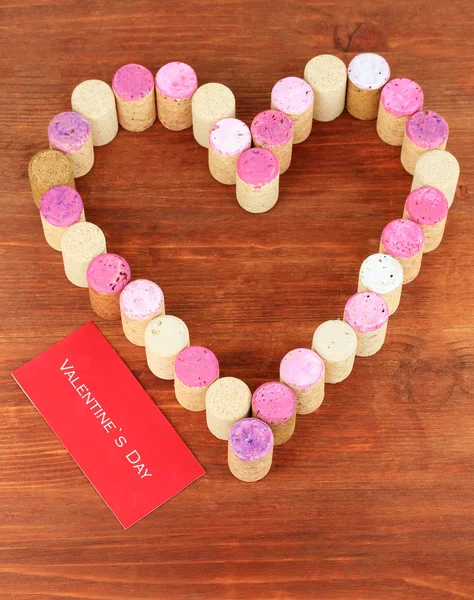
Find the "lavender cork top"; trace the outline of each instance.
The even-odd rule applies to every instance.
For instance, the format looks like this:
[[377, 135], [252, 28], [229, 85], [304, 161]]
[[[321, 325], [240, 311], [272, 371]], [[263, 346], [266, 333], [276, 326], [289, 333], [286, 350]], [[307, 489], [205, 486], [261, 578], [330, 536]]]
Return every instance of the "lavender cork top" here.
[[392, 115], [399, 117], [404, 117], [412, 115], [422, 108], [424, 100], [424, 95], [419, 85], [415, 82], [406, 78], [396, 78], [387, 83], [384, 87], [381, 94], [381, 102], [385, 110]]
[[126, 316], [133, 320], [143, 320], [157, 315], [163, 309], [164, 303], [164, 296], [160, 287], [152, 281], [141, 279], [130, 282], [123, 290], [120, 296], [120, 305], [121, 309]]
[[348, 68], [348, 79], [358, 88], [364, 90], [377, 90], [386, 84], [390, 77], [390, 69], [386, 60], [380, 55], [373, 53], [363, 53], [354, 57], [351, 61]]
[[154, 89], [155, 82], [152, 73], [146, 68], [137, 64], [128, 64], [118, 69], [114, 75], [112, 82], [112, 87], [114, 92], [121, 100], [131, 102], [140, 100], [148, 96]]
[[298, 348], [287, 353], [282, 360], [280, 366], [280, 375], [284, 382], [294, 388], [301, 390], [306, 390], [317, 384], [324, 375], [324, 362], [316, 352], [306, 348]]
[[424, 241], [424, 235], [422, 229], [414, 222], [408, 219], [397, 219], [387, 224], [382, 233], [381, 240], [383, 247], [388, 253], [397, 258], [409, 258], [419, 253], [423, 249]]
[[437, 113], [431, 110], [424, 110], [416, 113], [408, 120], [406, 127], [406, 136], [417, 146], [426, 149], [435, 149], [443, 146], [449, 135], [449, 128], [445, 119]]
[[232, 428], [229, 437], [229, 445], [235, 455], [240, 459], [244, 461], [253, 461], [261, 459], [267, 455], [273, 448], [274, 439], [272, 430], [267, 424], [259, 419], [253, 418], [244, 418], [236, 423]]
[[344, 313], [344, 319], [353, 329], [362, 333], [367, 333], [375, 331], [379, 329], [388, 321], [389, 313], [388, 306], [384, 298], [373, 292], [366, 291], [360, 292], [352, 296], [346, 303]]
[[405, 206], [409, 217], [419, 225], [434, 225], [442, 221], [448, 215], [448, 203], [444, 194], [439, 190], [430, 186], [424, 186], [414, 190], [408, 195]]
[[294, 126], [290, 118], [285, 114], [278, 110], [267, 110], [258, 114], [253, 120], [251, 126], [251, 133], [254, 140], [255, 144], [264, 148], [278, 148], [286, 144], [292, 138]]
[[287, 114], [302, 114], [312, 106], [314, 99], [314, 92], [308, 83], [303, 79], [296, 77], [287, 77], [277, 82], [274, 86], [271, 93], [271, 100], [273, 105], [279, 110]]
[[81, 197], [77, 191], [67, 186], [58, 186], [48, 189], [40, 199], [40, 215], [49, 223], [58, 227], [66, 227], [78, 222], [83, 211], [83, 202]]
[[48, 128], [48, 138], [51, 147], [61, 151], [66, 154], [70, 154], [78, 151], [86, 144], [90, 137], [91, 133], [91, 129], [87, 120], [81, 114], [71, 111], [61, 113], [54, 117], [50, 122]]
[[175, 363], [175, 373], [177, 378], [184, 384], [189, 387], [205, 387], [211, 384], [218, 378], [219, 372], [219, 365], [218, 360], [212, 351], [204, 347], [198, 346], [191, 346], [182, 350], [177, 356]]
[[276, 382], [269, 382], [261, 385], [254, 393], [252, 399], [252, 404], [255, 416], [270, 424], [276, 424], [286, 422], [292, 417], [296, 410], [296, 397], [293, 391], [289, 387], [282, 383]]
[[274, 180], [279, 175], [279, 164], [278, 160], [270, 151], [263, 148], [251, 148], [242, 153], [237, 162], [236, 169], [238, 177], [246, 183], [252, 185], [254, 188], [258, 189]]
[[193, 68], [185, 63], [181, 62], [171, 62], [166, 64], [158, 70], [155, 80], [156, 88], [162, 95], [172, 99], [178, 100], [191, 98], [197, 88], [198, 83], [196, 74]]
[[116, 254], [111, 253], [107, 253], [98, 256], [92, 260], [87, 269], [87, 279], [89, 286], [97, 292], [107, 294], [114, 294], [122, 291], [130, 281], [131, 275], [131, 270], [126, 260]]
[[227, 156], [236, 156], [251, 146], [251, 135], [248, 126], [243, 122], [234, 118], [225, 118], [220, 120], [210, 129], [209, 138], [209, 144], [217, 153]]

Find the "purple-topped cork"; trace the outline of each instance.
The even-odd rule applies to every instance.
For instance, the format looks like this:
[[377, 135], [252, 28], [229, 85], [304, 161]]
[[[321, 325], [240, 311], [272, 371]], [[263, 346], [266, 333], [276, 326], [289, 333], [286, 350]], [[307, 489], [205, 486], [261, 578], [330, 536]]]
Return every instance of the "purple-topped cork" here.
[[231, 430], [228, 443], [228, 459], [229, 467], [233, 475], [242, 481], [251, 482], [257, 481], [263, 478], [270, 470], [273, 452], [274, 439], [271, 428], [264, 422], [258, 419], [252, 418], [244, 418], [236, 423]]
[[130, 282], [131, 276], [130, 268], [126, 260], [117, 254], [110, 253], [106, 253], [98, 256], [92, 260], [87, 269], [87, 279], [91, 304], [94, 311], [101, 317], [107, 320], [116, 320], [120, 319], [120, 294], [125, 287]]
[[293, 123], [287, 115], [278, 110], [267, 110], [258, 114], [253, 120], [250, 127], [254, 145], [260, 147], [270, 150], [278, 159], [280, 167], [280, 174], [283, 174], [288, 168], [291, 162], [293, 139]]
[[406, 78], [397, 78], [388, 82], [384, 87], [381, 94], [381, 103], [385, 110], [394, 116], [401, 117], [410, 116], [417, 112], [422, 108], [424, 100], [424, 95], [422, 90], [416, 82]]
[[212, 351], [202, 346], [191, 346], [181, 351], [177, 356], [174, 367], [175, 371], [175, 392], [178, 402], [188, 410], [197, 411], [206, 410], [205, 400], [207, 389], [219, 377], [219, 366], [218, 359]]
[[143, 131], [151, 126], [156, 118], [155, 85], [155, 80], [151, 72], [145, 67], [141, 65], [132, 63], [122, 66], [115, 72], [112, 82], [112, 88], [116, 98], [118, 115], [120, 125], [125, 129], [138, 132]]
[[50, 122], [48, 128], [48, 136], [50, 147], [58, 150], [69, 156], [72, 162], [75, 178], [81, 177], [90, 171], [94, 162], [94, 154], [91, 130], [90, 124], [82, 115], [76, 112], [70, 111], [57, 114]]
[[314, 98], [314, 93], [310, 85], [303, 79], [296, 77], [286, 77], [277, 82], [274, 86], [271, 93], [271, 108], [282, 112], [289, 116], [293, 123], [294, 127], [294, 134], [293, 143], [300, 143], [306, 139], [311, 132], [313, 116]]
[[437, 248], [442, 240], [448, 212], [448, 202], [444, 194], [436, 188], [429, 186], [423, 186], [412, 191], [408, 196], [405, 202], [404, 218], [410, 219], [420, 226], [423, 231], [424, 238], [423, 253], [430, 252]]
[[274, 154], [263, 148], [250, 148], [241, 154], [236, 165], [236, 196], [240, 206], [249, 212], [254, 213], [260, 213], [268, 211], [276, 204], [279, 194], [279, 165], [278, 160]]
[[193, 68], [185, 63], [181, 62], [171, 62], [166, 64], [158, 70], [155, 80], [156, 88], [162, 95], [175, 100], [179, 100], [192, 97], [197, 88], [198, 82], [196, 74]]
[[422, 110], [413, 115], [408, 122], [406, 128], [406, 135], [414, 144], [426, 150], [431, 149], [443, 148], [448, 138], [449, 132], [448, 124], [442, 116], [431, 110]]
[[132, 281], [126, 285], [120, 294], [120, 306], [123, 330], [127, 338], [133, 343], [140, 346], [145, 346], [145, 331], [148, 324], [152, 319], [165, 313], [165, 305], [163, 292], [157, 284], [151, 281], [142, 279]]
[[295, 427], [296, 409], [296, 395], [289, 387], [282, 383], [278, 382], [267, 382], [258, 387], [252, 397], [252, 415], [266, 422], [271, 428], [273, 432], [275, 445], [279, 445], [285, 442], [292, 436]]
[[356, 334], [357, 339], [356, 356], [362, 357], [371, 356], [380, 350], [383, 345], [386, 333], [389, 314], [389, 308], [385, 299], [374, 292], [368, 291], [355, 293], [346, 303], [344, 313], [344, 321], [352, 327]]
[[297, 400], [297, 414], [307, 414], [317, 409], [322, 403], [324, 396], [324, 378], [325, 370], [324, 363], [320, 356], [312, 350], [305, 348], [297, 348], [287, 353], [282, 360], [280, 364], [280, 381], [284, 383], [288, 386], [295, 392]]
[[67, 227], [79, 221], [84, 210], [82, 198], [76, 190], [68, 186], [57, 186], [47, 190], [40, 200], [40, 214], [48, 223], [56, 227]]

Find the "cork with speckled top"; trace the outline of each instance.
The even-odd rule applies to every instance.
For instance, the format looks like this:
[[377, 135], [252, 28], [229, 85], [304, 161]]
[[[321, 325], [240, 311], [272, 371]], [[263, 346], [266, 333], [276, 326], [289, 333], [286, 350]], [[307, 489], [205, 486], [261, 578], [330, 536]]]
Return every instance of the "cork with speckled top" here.
[[197, 89], [192, 98], [192, 114], [193, 134], [196, 141], [205, 148], [209, 148], [209, 134], [212, 127], [219, 121], [226, 118], [235, 118], [235, 110], [236, 106], [234, 94], [227, 86], [219, 83], [209, 83], [201, 86]]
[[431, 150], [423, 155], [418, 161], [416, 165], [411, 188], [412, 191], [423, 186], [430, 186], [441, 191], [447, 199], [448, 207], [451, 207], [456, 193], [460, 171], [460, 167], [458, 162], [454, 155], [447, 151], [443, 150]]
[[101, 229], [95, 224], [88, 222], [79, 222], [67, 228], [62, 237], [61, 242], [63, 260], [65, 272], [68, 279], [76, 286], [86, 288], [88, 287], [87, 276], [87, 269], [91, 261], [97, 256], [106, 252], [106, 239]]
[[118, 69], [114, 75], [112, 83], [112, 88], [116, 99], [118, 118], [120, 124], [125, 130], [136, 132], [141, 132], [151, 127], [156, 119], [157, 115], [155, 95], [155, 81], [153, 76], [149, 70], [141, 65], [132, 63], [125, 65]]
[[208, 389], [206, 395], [206, 419], [209, 430], [217, 439], [227, 440], [234, 424], [249, 415], [251, 406], [251, 393], [247, 384], [238, 378], [230, 377], [224, 377], [216, 380]]
[[386, 60], [380, 55], [373, 53], [362, 53], [354, 57], [351, 61], [348, 68], [348, 80], [346, 104], [347, 111], [355, 118], [362, 120], [372, 120], [377, 117], [382, 89], [390, 77], [390, 69]]
[[50, 149], [37, 152], [31, 159], [28, 168], [28, 173], [33, 199], [35, 204], [39, 209], [40, 201], [45, 192], [51, 188], [58, 186], [66, 186], [75, 189], [74, 172], [72, 162], [68, 157], [58, 150]]
[[130, 282], [131, 276], [131, 271], [127, 261], [117, 254], [107, 253], [98, 256], [92, 260], [88, 267], [86, 275], [88, 283], [89, 295], [92, 308], [97, 315], [106, 320], [119, 320], [121, 317], [120, 304], [120, 295], [125, 286]]
[[359, 292], [350, 297], [346, 303], [344, 311], [344, 321], [350, 325], [355, 331], [357, 339], [356, 356], [361, 357], [371, 356], [379, 351], [382, 347], [385, 340], [389, 315], [388, 307], [384, 298], [373, 292], [366, 291]]
[[274, 440], [272, 431], [268, 424], [259, 419], [251, 418], [244, 418], [235, 424], [231, 430], [228, 441], [228, 464], [230, 472], [239, 480], [245, 482], [256, 482], [266, 476], [270, 470], [272, 463]]

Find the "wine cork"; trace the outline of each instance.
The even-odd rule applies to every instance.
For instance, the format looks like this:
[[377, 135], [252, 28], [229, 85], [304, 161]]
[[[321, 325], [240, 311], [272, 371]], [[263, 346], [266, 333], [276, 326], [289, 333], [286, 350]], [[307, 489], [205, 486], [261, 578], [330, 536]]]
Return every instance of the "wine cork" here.
[[155, 80], [157, 108], [158, 120], [168, 129], [174, 131], [180, 131], [188, 128], [192, 126], [192, 97], [197, 88], [198, 82], [196, 74], [193, 68], [185, 63], [181, 62], [170, 62], [161, 67], [157, 73]]
[[382, 88], [386, 84], [390, 77], [390, 68], [386, 60], [380, 55], [373, 53], [363, 53], [354, 57], [351, 61], [348, 68], [348, 82], [346, 104], [347, 111], [354, 117], [360, 120], [371, 120], [377, 117]]
[[105, 320], [119, 320], [121, 317], [120, 306], [120, 295], [122, 291], [131, 279], [131, 272], [130, 267], [126, 260], [117, 254], [107, 253], [98, 256], [91, 261], [86, 272], [91, 306], [95, 313]]
[[58, 150], [49, 149], [38, 152], [31, 158], [28, 169], [28, 173], [33, 199], [37, 207], [39, 207], [41, 198], [48, 189], [60, 186], [66, 186], [75, 189], [74, 172], [72, 162], [70, 159]]
[[232, 377], [225, 377], [216, 380], [209, 388], [206, 393], [206, 419], [209, 430], [216, 438], [224, 440], [228, 440], [230, 432], [234, 424], [249, 415], [251, 403], [251, 393], [249, 387], [242, 380]]
[[356, 356], [361, 357], [371, 356], [380, 350], [384, 342], [386, 334], [389, 312], [387, 303], [382, 297], [373, 292], [359, 292], [347, 300], [344, 312], [344, 321], [350, 325], [355, 331], [357, 338]]
[[163, 292], [159, 286], [152, 281], [141, 279], [130, 282], [122, 291], [120, 297], [120, 306], [122, 325], [124, 333], [128, 340], [133, 344], [144, 347], [145, 345], [145, 331], [149, 322], [154, 318], [165, 314], [165, 304]]
[[421, 156], [430, 150], [437, 149], [445, 150], [449, 132], [449, 128], [447, 122], [442, 116], [435, 112], [430, 110], [423, 110], [417, 112], [408, 120], [405, 131], [401, 152], [401, 163], [407, 172], [413, 176], [417, 162]]
[[48, 136], [50, 147], [60, 151], [69, 156], [72, 162], [75, 179], [85, 175], [91, 170], [94, 163], [94, 150], [90, 124], [81, 114], [72, 111], [59, 114], [50, 121], [48, 128]]
[[148, 324], [145, 331], [145, 344], [147, 363], [149, 368], [156, 377], [166, 380], [174, 380], [175, 362], [178, 355], [182, 350], [190, 345], [190, 340], [188, 328], [184, 322], [176, 316], [168, 315], [162, 315], [152, 319]]
[[192, 98], [192, 114], [193, 134], [196, 141], [205, 148], [209, 148], [209, 134], [212, 126], [222, 119], [235, 117], [235, 99], [234, 95], [230, 89], [224, 85], [217, 83], [209, 83], [199, 87], [194, 94]]
[[328, 122], [333, 120], [340, 116], [344, 109], [345, 105], [347, 82], [347, 68], [343, 61], [334, 55], [322, 54], [311, 59], [306, 65], [304, 71], [304, 78], [311, 87], [314, 93], [314, 102], [313, 119], [322, 122]]
[[40, 214], [45, 238], [48, 244], [55, 250], [61, 251], [61, 239], [66, 229], [70, 226], [80, 221], [85, 221], [84, 209], [82, 199], [78, 192], [74, 189], [68, 186], [57, 186], [47, 190], [40, 200]]
[[293, 137], [293, 143], [297, 144], [306, 140], [310, 135], [312, 128], [314, 100], [314, 94], [309, 84], [303, 79], [296, 77], [287, 77], [278, 81], [273, 87], [271, 94], [271, 108], [281, 111], [285, 114], [292, 120], [294, 128]]
[[357, 343], [357, 338], [355, 332], [348, 324], [341, 320], [329, 320], [320, 324], [313, 335], [312, 348], [323, 360], [325, 367], [325, 383], [332, 384], [341, 382], [349, 376], [353, 368]]
[[229, 436], [228, 447], [228, 465], [231, 472], [236, 478], [244, 482], [255, 482], [265, 477], [270, 470], [272, 462], [273, 450], [273, 436], [271, 428], [264, 422], [258, 419], [250, 418], [246, 418], [239, 421], [233, 426]]
[[232, 185], [236, 183], [236, 164], [239, 157], [246, 149], [250, 148], [251, 142], [251, 137], [250, 130], [244, 122], [234, 118], [226, 118], [220, 120], [211, 127], [209, 134], [209, 140], [208, 161], [210, 173], [218, 182], [228, 185]]
[[269, 425], [273, 433], [274, 439], [274, 445], [281, 445], [290, 439], [294, 433], [296, 418], [296, 395], [289, 387], [282, 383], [278, 382], [269, 382], [263, 384], [257, 388], [252, 397], [252, 416], [262, 420]]
[[424, 154], [417, 162], [411, 189], [412, 190], [425, 186], [431, 186], [441, 191], [447, 199], [449, 208], [452, 205], [456, 192], [460, 171], [459, 163], [456, 158], [449, 152], [442, 150], [432, 150]]
[[382, 232], [379, 251], [380, 253], [389, 254], [397, 259], [400, 263], [403, 269], [403, 284], [407, 284], [415, 279], [420, 271], [423, 254], [424, 236], [422, 229], [415, 223], [407, 219], [398, 219], [387, 224]]
[[251, 148], [242, 153], [237, 162], [236, 174], [236, 194], [237, 200], [240, 206], [250, 213], [262, 213], [268, 211], [276, 204], [279, 194], [279, 166], [277, 158], [269, 151], [263, 148]]
[[293, 142], [293, 123], [287, 115], [277, 110], [267, 110], [258, 114], [253, 120], [250, 128], [253, 140], [254, 146], [263, 148], [268, 150], [274, 154], [278, 160], [280, 169], [280, 175], [284, 173], [288, 169], [291, 162]]
[[387, 303], [390, 316], [397, 310], [400, 301], [403, 283], [403, 267], [397, 259], [388, 254], [377, 253], [369, 256], [365, 259], [361, 265], [359, 273], [358, 292], [367, 291], [372, 291], [384, 298]]
[[90, 263], [96, 256], [106, 253], [106, 239], [101, 229], [95, 224], [88, 222], [78, 222], [67, 228], [61, 239], [61, 246], [65, 273], [70, 282], [79, 287], [87, 288], [87, 269]]
[[176, 358], [174, 370], [174, 382], [175, 394], [178, 401], [184, 408], [193, 411], [203, 411], [206, 407], [206, 393], [210, 386], [219, 376], [219, 364], [217, 359], [213, 352], [206, 348], [201, 346], [191, 346], [181, 351]]
[[152, 126], [156, 119], [155, 82], [152, 73], [146, 68], [137, 64], [127, 64], [118, 69], [114, 75], [112, 83], [112, 88], [115, 95], [117, 105], [118, 119], [121, 126], [128, 131], [141, 132]]
[[381, 94], [377, 119], [377, 132], [379, 136], [385, 143], [395, 146], [402, 146], [406, 126], [410, 117], [422, 109], [424, 100], [423, 92], [418, 84], [410, 79], [402, 78], [396, 78], [387, 83], [383, 88]]
[[411, 192], [406, 199], [403, 218], [412, 220], [419, 225], [423, 232], [424, 236], [424, 240], [423, 253], [431, 252], [437, 248], [441, 242], [443, 237], [448, 211], [448, 203], [446, 198], [443, 193], [435, 188], [428, 186], [424, 186]]
[[280, 364], [280, 381], [288, 386], [294, 391], [297, 401], [297, 414], [301, 415], [313, 412], [320, 406], [324, 398], [325, 369], [323, 361], [319, 355], [312, 350], [305, 348], [298, 348], [287, 353], [282, 360]]
[[71, 103], [73, 111], [80, 113], [86, 118], [91, 127], [92, 141], [94, 146], [102, 146], [111, 142], [117, 134], [118, 130], [118, 121], [116, 105], [114, 93], [109, 85], [101, 80], [91, 79], [83, 82], [76, 86], [71, 97]]

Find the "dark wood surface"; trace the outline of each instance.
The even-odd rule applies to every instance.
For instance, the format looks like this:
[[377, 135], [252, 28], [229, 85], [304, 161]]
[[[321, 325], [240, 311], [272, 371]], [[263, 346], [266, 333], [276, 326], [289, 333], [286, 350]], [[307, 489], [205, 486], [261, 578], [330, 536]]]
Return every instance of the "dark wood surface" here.
[[[112, 600], [167, 599], [223, 599], [442, 600], [474, 598], [474, 442], [473, 191], [474, 8], [467, 0], [399, 3], [343, 0], [336, 3], [166, 0], [123, 2], [4, 0], [1, 5], [0, 238], [1, 259], [0, 550], [0, 597], [18, 600], [49, 599]], [[320, 53], [335, 53], [347, 63], [359, 51], [379, 51], [389, 60], [393, 75], [413, 78], [424, 87], [427, 108], [438, 110], [450, 123], [448, 149], [459, 158], [462, 175], [442, 246], [424, 259], [421, 275], [404, 289], [400, 311], [390, 320], [385, 348], [373, 358], [358, 359], [350, 379], [327, 389], [325, 401], [317, 413], [299, 419], [293, 440], [277, 450], [269, 477], [254, 485], [240, 483], [227, 472], [226, 445], [207, 432], [204, 414], [188, 413], [175, 402], [171, 384], [156, 379], [147, 369], [143, 350], [126, 342], [119, 323], [102, 323], [90, 310], [87, 291], [70, 285], [63, 272], [61, 256], [47, 246], [29, 189], [26, 166], [32, 154], [46, 146], [46, 126], [53, 115], [69, 108], [71, 90], [82, 80], [95, 77], [110, 82], [115, 69], [128, 62], [140, 62], [155, 72], [165, 62], [182, 59], [195, 67], [201, 82], [218, 81], [231, 86], [237, 98], [237, 116], [247, 121], [269, 105], [270, 88], [281, 76], [302, 75], [306, 61]], [[140, 135], [121, 131], [113, 144], [97, 149], [93, 172], [77, 182], [89, 219], [105, 230], [109, 250], [122, 254], [131, 262], [133, 276], [154, 279], [165, 290], [167, 309], [188, 322], [192, 343], [210, 346], [219, 356], [222, 374], [243, 378], [252, 388], [278, 376], [279, 361], [290, 348], [310, 345], [314, 328], [325, 319], [341, 317], [345, 301], [356, 289], [359, 264], [377, 248], [380, 231], [389, 220], [399, 217], [412, 180], [399, 163], [399, 149], [382, 144], [372, 122], [359, 122], [345, 114], [330, 124], [314, 124], [311, 139], [295, 148], [291, 170], [282, 177], [280, 199], [275, 209], [264, 215], [248, 215], [236, 204], [234, 188], [218, 185], [207, 171], [207, 152], [195, 143], [190, 130], [173, 134], [158, 124]], [[92, 318], [206, 468], [207, 475], [125, 533], [35, 409], [10, 378], [10, 372]]]

